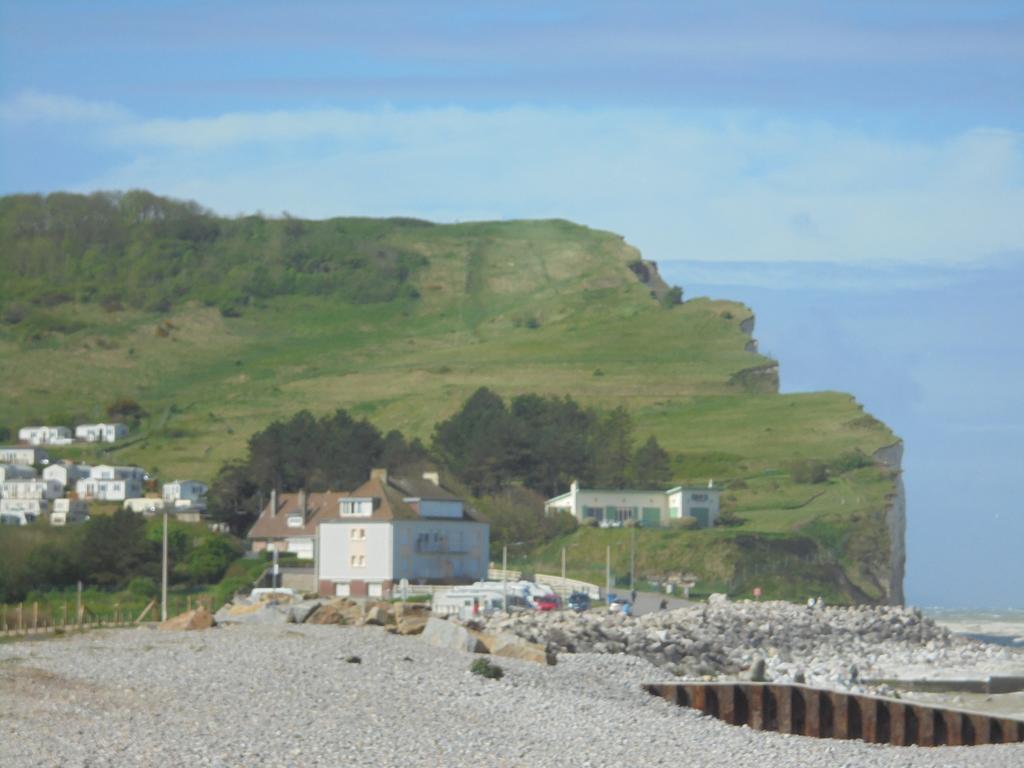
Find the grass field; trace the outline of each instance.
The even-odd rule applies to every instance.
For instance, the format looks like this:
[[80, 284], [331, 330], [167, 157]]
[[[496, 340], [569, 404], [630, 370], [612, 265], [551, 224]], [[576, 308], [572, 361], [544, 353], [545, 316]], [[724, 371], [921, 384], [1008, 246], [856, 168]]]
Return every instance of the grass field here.
[[[63, 448], [53, 454], [88, 460], [141, 464], [164, 480], [186, 477], [209, 481], [224, 461], [244, 456], [247, 438], [273, 420], [306, 408], [318, 415], [343, 406], [379, 426], [429, 440], [433, 425], [455, 411], [473, 390], [486, 385], [505, 397], [527, 392], [571, 396], [587, 404], [628, 407], [634, 417], [639, 441], [653, 434], [670, 453], [679, 482], [745, 481], [729, 500], [743, 525], [709, 532], [662, 534], [667, 542], [682, 541], [711, 581], [737, 580], [738, 537], [810, 537], [826, 551], [849, 530], [883, 551], [888, 543], [872, 534], [894, 485], [877, 467], [835, 477], [823, 487], [794, 485], [785, 469], [800, 457], [828, 461], [855, 449], [867, 455], [897, 440], [887, 427], [865, 413], [850, 395], [834, 392], [779, 396], [768, 377], [747, 376], [745, 370], [771, 368], [775, 361], [744, 350], [749, 339], [740, 326], [753, 312], [739, 303], [698, 299], [665, 308], [628, 268], [640, 255], [618, 236], [555, 220], [364, 229], [383, 246], [421, 255], [426, 263], [411, 279], [418, 294], [385, 303], [351, 304], [329, 296], [297, 295], [251, 300], [238, 318], [193, 301], [158, 315], [131, 308], [107, 313], [99, 305], [67, 303], [46, 310], [50, 331], [27, 335], [16, 326], [0, 325], [0, 357], [6, 397], [0, 400], [0, 424], [11, 427], [65, 418], [102, 419], [105, 406], [117, 397], [135, 398], [149, 412], [136, 431], [118, 445]], [[643, 533], [646, 568], [653, 573], [669, 564], [657, 554], [667, 547]], [[856, 584], [858, 567], [844, 547], [830, 555]], [[597, 542], [615, 533], [580, 531], [579, 541]]]

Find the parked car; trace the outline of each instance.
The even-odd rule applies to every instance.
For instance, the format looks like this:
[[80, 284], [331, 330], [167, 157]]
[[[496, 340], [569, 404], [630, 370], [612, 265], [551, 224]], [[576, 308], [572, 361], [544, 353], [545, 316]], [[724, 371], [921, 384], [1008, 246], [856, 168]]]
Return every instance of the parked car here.
[[609, 604], [608, 609], [609, 613], [621, 613], [627, 615], [631, 615], [632, 611], [632, 603], [626, 598], [615, 597]]
[[534, 605], [538, 611], [550, 611], [560, 609], [560, 601], [557, 595], [541, 595], [534, 598]]
[[570, 609], [577, 612], [585, 612], [591, 608], [591, 599], [587, 593], [583, 592], [574, 592], [567, 598], [567, 604]]

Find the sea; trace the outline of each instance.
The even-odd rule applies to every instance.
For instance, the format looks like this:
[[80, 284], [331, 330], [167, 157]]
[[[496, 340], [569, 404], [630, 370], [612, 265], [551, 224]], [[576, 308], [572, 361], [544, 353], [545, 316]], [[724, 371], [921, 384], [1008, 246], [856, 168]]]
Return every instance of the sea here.
[[927, 607], [922, 609], [924, 614], [938, 623], [948, 627], [954, 632], [984, 642], [1016, 648], [1024, 648], [1024, 609], [963, 609], [955, 608]]

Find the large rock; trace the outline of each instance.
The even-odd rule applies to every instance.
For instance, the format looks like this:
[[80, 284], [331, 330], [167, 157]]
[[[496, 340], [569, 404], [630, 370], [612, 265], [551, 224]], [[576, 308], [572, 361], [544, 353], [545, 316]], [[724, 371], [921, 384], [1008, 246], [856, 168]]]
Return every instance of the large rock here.
[[487, 653], [488, 649], [477, 633], [454, 621], [429, 617], [421, 634], [421, 638], [431, 646], [446, 648], [474, 653]]
[[288, 618], [291, 623], [305, 623], [310, 616], [319, 608], [321, 604], [319, 600], [311, 600], [297, 603], [290, 606], [288, 612]]
[[346, 598], [339, 598], [322, 604], [308, 617], [306, 623], [322, 625], [329, 624], [339, 624], [354, 625], [360, 623], [363, 615], [361, 606]]
[[214, 617], [219, 624], [256, 624], [260, 625], [288, 623], [291, 619], [290, 614], [292, 607], [289, 603], [279, 603], [275, 601], [265, 601], [261, 600], [251, 601], [244, 599], [240, 599], [236, 603], [223, 606]]
[[159, 629], [164, 630], [194, 630], [207, 629], [216, 625], [215, 619], [205, 607], [201, 605], [198, 608], [188, 611], [166, 620], [159, 625]]
[[369, 625], [384, 626], [394, 623], [394, 618], [392, 614], [391, 607], [388, 603], [378, 602], [370, 606], [366, 611], [363, 619], [363, 623]]
[[398, 604], [395, 608], [395, 625], [389, 631], [402, 635], [414, 635], [422, 633], [430, 616], [430, 611], [428, 606], [420, 604]]
[[553, 652], [549, 652], [543, 644], [530, 642], [512, 633], [506, 632], [500, 632], [494, 634], [480, 633], [479, 637], [490, 654], [496, 656], [518, 659], [543, 664], [554, 665], [557, 660], [556, 656]]

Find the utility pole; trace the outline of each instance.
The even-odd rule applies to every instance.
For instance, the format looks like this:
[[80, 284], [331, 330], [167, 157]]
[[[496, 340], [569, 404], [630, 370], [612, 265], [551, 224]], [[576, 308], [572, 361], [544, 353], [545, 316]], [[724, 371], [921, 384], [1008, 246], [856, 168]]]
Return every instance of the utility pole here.
[[630, 591], [633, 592], [635, 588], [635, 556], [636, 534], [636, 528], [634, 527], [630, 529], [631, 531], [630, 567]]
[[561, 555], [561, 567], [562, 589], [562, 595], [563, 601], [566, 599], [568, 590], [567, 591], [566, 578], [566, 548], [562, 546]]
[[503, 611], [507, 614], [508, 608], [507, 595], [507, 545], [503, 545], [502, 566], [503, 599]]
[[167, 599], [168, 583], [168, 511], [165, 505], [163, 512], [162, 558], [162, 562], [161, 609], [161, 620], [166, 621], [168, 617]]
[[606, 593], [605, 598], [607, 602], [611, 591], [611, 582], [610, 545], [606, 545]]

